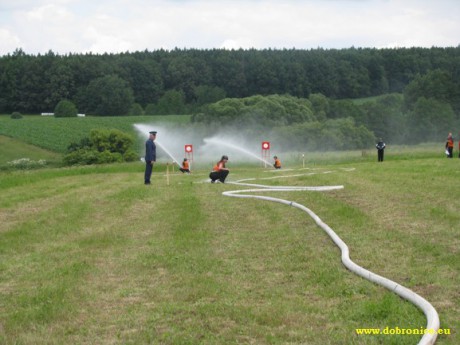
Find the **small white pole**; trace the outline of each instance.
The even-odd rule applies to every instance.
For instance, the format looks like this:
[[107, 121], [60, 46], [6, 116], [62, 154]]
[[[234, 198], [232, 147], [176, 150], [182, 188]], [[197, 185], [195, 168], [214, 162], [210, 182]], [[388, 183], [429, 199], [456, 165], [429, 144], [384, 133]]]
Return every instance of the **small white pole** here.
[[167, 186], [169, 186], [169, 163], [168, 161], [166, 165], [167, 167], [166, 174]]

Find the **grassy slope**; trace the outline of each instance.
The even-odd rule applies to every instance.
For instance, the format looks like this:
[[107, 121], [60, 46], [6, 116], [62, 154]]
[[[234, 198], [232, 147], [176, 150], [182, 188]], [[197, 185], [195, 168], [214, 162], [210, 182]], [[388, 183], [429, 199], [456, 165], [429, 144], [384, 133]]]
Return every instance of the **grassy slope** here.
[[[191, 175], [174, 174], [168, 187], [161, 167], [156, 167], [151, 188], [142, 184], [143, 165], [132, 164], [106, 167], [88, 167], [27, 172], [0, 173], [0, 343], [43, 344], [82, 343], [113, 344], [222, 344], [246, 343], [269, 344], [415, 344], [419, 336], [355, 336], [355, 328], [368, 327], [420, 328], [426, 324], [423, 314], [409, 303], [347, 271], [340, 263], [338, 250], [324, 233], [302, 212], [279, 204], [222, 197], [221, 192], [236, 186], [204, 183], [207, 171], [196, 171]], [[450, 328], [454, 334], [440, 337], [437, 344], [457, 344], [459, 340], [459, 211], [453, 192], [459, 181], [459, 160], [428, 158], [328, 165], [317, 165], [310, 170], [281, 171], [279, 175], [297, 175], [302, 172], [315, 174], [255, 181], [279, 185], [345, 185], [345, 190], [324, 193], [298, 192], [274, 195], [299, 202], [311, 208], [349, 244], [352, 258], [359, 264], [413, 289], [434, 304], [440, 314], [442, 327]], [[273, 176], [259, 167], [246, 168], [233, 165], [230, 179]]]
[[23, 119], [17, 120], [12, 119], [8, 116], [0, 116], [0, 135], [4, 135], [18, 139], [23, 141], [56, 152], [65, 153], [69, 144], [73, 142], [79, 142], [81, 138], [87, 137], [92, 129], [118, 129], [136, 135], [132, 124], [139, 123], [148, 123], [160, 121], [164, 121], [170, 123], [186, 123], [190, 120], [190, 115], [171, 115], [169, 116], [140, 116], [106, 117], [66, 118], [57, 118], [45, 116], [24, 116]]
[[48, 150], [42, 149], [36, 146], [27, 144], [19, 140], [4, 136], [0, 135], [0, 147], [2, 148], [0, 151], [0, 166], [12, 161], [23, 158], [28, 158], [37, 161], [41, 159], [48, 161], [56, 161], [60, 159], [60, 154], [53, 152]]

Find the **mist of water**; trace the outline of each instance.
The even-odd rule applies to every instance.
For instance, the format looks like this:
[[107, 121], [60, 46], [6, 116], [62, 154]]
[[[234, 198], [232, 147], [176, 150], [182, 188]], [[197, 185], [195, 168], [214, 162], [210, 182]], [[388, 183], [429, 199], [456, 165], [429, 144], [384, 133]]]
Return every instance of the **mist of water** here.
[[156, 144], [167, 154], [172, 158], [174, 164], [175, 162], [180, 167], [181, 165], [177, 159], [178, 158], [175, 158], [173, 154], [169, 152], [167, 148], [158, 140], [155, 140]]
[[[155, 127], [155, 129], [152, 129], [152, 126], [141, 124], [134, 124], [134, 128], [135, 128], [139, 135], [143, 135], [148, 136], [149, 131], [155, 130], [161, 132], [166, 132], [163, 130], [158, 129], [158, 127]], [[181, 166], [178, 160], [168, 149], [162, 142], [162, 141], [163, 140], [155, 139], [156, 146], [157, 144], [164, 153], [165, 153], [172, 159], [173, 163], [177, 164], [177, 165]], [[157, 136], [161, 136], [159, 132]]]
[[260, 156], [239, 145], [228, 140], [223, 139], [215, 137], [211, 138], [206, 138], [203, 140], [205, 144], [205, 148], [203, 149], [206, 149], [206, 145], [210, 145], [218, 147], [224, 147], [233, 151], [241, 152], [249, 157], [253, 158], [262, 162], [266, 165], [271, 166], [271, 163], [267, 161]]
[[134, 127], [140, 139], [146, 140], [149, 132], [153, 130], [157, 131], [157, 137], [155, 141], [160, 149], [165, 153], [167, 157], [157, 153], [157, 160], [172, 160], [179, 165], [180, 160], [176, 157], [185, 157], [185, 145], [193, 144], [193, 161], [196, 163], [204, 163], [212, 166], [220, 159], [222, 155], [228, 155], [230, 162], [262, 162], [268, 167], [273, 165], [261, 156], [261, 142], [265, 140], [242, 137], [237, 133], [231, 133], [227, 132], [223, 134], [218, 133], [210, 138], [203, 138], [196, 134], [192, 129], [186, 128], [171, 128], [163, 125], [135, 124]]

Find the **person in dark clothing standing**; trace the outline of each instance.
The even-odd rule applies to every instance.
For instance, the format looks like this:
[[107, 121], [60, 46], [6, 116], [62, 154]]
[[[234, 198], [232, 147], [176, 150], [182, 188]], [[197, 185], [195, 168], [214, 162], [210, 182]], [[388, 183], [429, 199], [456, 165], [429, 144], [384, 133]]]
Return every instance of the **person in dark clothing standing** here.
[[153, 166], [153, 164], [156, 160], [156, 146], [154, 142], [156, 138], [157, 132], [155, 131], [150, 131], [149, 134], [149, 139], [146, 141], [145, 146], [145, 161], [146, 165], [144, 179], [144, 183], [147, 185], [151, 185], [151, 180], [150, 182]]
[[382, 139], [383, 138], [380, 138], [378, 144], [377, 142], [376, 147], [378, 151], [378, 162], [383, 162], [384, 158], [384, 150], [386, 146]]

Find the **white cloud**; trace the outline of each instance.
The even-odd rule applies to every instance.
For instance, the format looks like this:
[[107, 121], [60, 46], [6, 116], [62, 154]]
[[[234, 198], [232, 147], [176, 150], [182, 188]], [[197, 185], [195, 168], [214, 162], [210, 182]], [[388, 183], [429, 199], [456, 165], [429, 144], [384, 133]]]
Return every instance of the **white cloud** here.
[[46, 4], [46, 5], [27, 11], [25, 15], [25, 19], [34, 21], [41, 22], [46, 25], [47, 24], [52, 24], [56, 22], [56, 21], [63, 24], [65, 20], [69, 20], [72, 16], [66, 8], [52, 4]]
[[80, 0], [18, 0], [12, 5], [0, 0], [0, 54], [5, 54], [21, 47], [28, 53], [46, 52], [50, 49], [59, 53], [92, 51], [96, 53], [159, 49], [188, 48], [307, 48], [385, 47], [394, 46], [457, 46], [460, 42], [458, 34], [460, 30], [460, 3], [456, 0], [439, 0], [435, 2], [428, 0], [287, 0], [283, 1], [265, 0], [224, 0], [220, 1], [202, 0], [151, 0], [102, 0], [98, 1]]
[[12, 53], [16, 48], [20, 47], [21, 43], [20, 39], [15, 34], [11, 33], [8, 29], [4, 29], [0, 28], [0, 52], [8, 52]]

